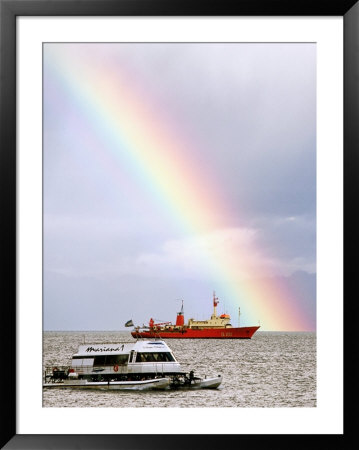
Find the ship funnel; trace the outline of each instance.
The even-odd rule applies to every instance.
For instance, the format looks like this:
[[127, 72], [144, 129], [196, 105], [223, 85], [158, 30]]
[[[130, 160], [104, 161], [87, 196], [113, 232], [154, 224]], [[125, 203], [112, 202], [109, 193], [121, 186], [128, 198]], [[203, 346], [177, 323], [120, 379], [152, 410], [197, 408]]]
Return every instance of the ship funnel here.
[[184, 314], [183, 305], [183, 301], [182, 299], [182, 304], [181, 311], [177, 313], [176, 324], [176, 326], [183, 326], [184, 324]]

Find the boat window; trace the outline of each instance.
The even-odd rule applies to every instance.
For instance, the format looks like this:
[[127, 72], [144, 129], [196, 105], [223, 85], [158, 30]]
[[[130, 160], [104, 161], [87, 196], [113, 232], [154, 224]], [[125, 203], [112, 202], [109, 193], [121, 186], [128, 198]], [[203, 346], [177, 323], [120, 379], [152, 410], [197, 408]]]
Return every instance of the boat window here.
[[165, 352], [167, 353], [164, 353], [166, 360], [167, 361], [175, 361], [174, 357], [173, 356], [170, 352]]
[[127, 354], [122, 354], [120, 355], [110, 355], [106, 356], [106, 365], [115, 365], [115, 364], [119, 365], [123, 365], [127, 364], [129, 355]]
[[129, 355], [127, 354], [121, 354], [119, 355], [100, 355], [95, 357], [94, 366], [115, 365], [123, 365], [127, 364]]
[[93, 366], [94, 358], [84, 358], [82, 361], [82, 365], [85, 366]]
[[94, 358], [73, 357], [72, 360], [71, 366], [73, 367], [88, 366], [92, 366], [94, 361]]
[[156, 361], [154, 357], [154, 354], [152, 353], [147, 353], [146, 355], [145, 353], [146, 362], [152, 362]]
[[154, 353], [150, 352], [152, 353], [137, 353], [136, 360], [136, 362], [166, 362], [175, 361], [174, 358], [171, 353], [167, 352]]
[[135, 352], [133, 351], [135, 350], [131, 350], [130, 355], [129, 362], [133, 362], [133, 356]]
[[144, 353], [142, 353], [138, 352], [136, 356], [136, 362], [146, 362], [146, 358]]
[[97, 366], [101, 366], [105, 365], [105, 360], [106, 356], [104, 355], [99, 355], [94, 358], [94, 365]]

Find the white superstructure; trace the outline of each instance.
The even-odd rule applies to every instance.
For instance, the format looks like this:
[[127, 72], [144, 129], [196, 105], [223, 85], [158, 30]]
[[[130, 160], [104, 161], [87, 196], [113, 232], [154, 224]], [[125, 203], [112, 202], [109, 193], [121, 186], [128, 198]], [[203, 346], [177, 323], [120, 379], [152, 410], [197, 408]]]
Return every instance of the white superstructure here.
[[91, 374], [111, 375], [132, 374], [178, 374], [184, 372], [170, 349], [164, 341], [157, 340], [153, 341], [139, 341], [133, 343], [109, 344], [95, 344], [81, 345], [76, 354], [73, 355], [71, 363], [71, 372], [76, 374], [80, 377]]

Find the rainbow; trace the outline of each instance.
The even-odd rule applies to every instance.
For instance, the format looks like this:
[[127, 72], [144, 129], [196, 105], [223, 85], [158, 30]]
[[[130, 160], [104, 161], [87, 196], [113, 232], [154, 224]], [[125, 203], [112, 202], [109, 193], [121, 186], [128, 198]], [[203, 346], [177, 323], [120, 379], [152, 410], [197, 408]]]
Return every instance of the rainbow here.
[[[145, 91], [139, 80], [129, 69], [105, 55], [103, 44], [94, 45], [84, 44], [73, 45], [45, 44], [44, 66], [51, 81], [51, 93], [45, 93], [55, 99], [60, 111], [63, 94], [70, 95], [79, 112], [79, 117], [73, 124], [77, 140], [88, 140], [88, 128], [97, 138], [98, 142], [87, 142], [94, 153], [101, 152], [100, 158], [114, 182], [126, 190], [139, 189], [147, 195], [166, 219], [185, 236], [192, 237], [213, 233], [217, 230], [228, 230], [231, 226], [231, 211], [215, 181], [215, 175], [196, 158], [194, 150], [198, 143], [185, 138], [180, 126], [166, 113], [165, 109], [149, 92]], [[309, 320], [298, 301], [290, 295], [285, 286], [275, 281], [262, 269], [253, 264], [248, 266], [245, 261], [253, 261], [253, 254], [260, 255], [262, 251], [249, 244], [240, 255], [217, 251], [203, 245], [203, 257], [206, 262], [205, 270], [217, 281], [215, 288], [220, 298], [224, 297], [235, 306], [245, 312], [246, 323], [241, 325], [257, 325], [259, 319], [263, 330], [310, 330]], [[121, 168], [127, 173], [128, 178], [118, 176]], [[208, 292], [207, 306], [212, 292]], [[98, 61], [94, 65], [94, 54]], [[246, 272], [246, 277], [238, 275]]]

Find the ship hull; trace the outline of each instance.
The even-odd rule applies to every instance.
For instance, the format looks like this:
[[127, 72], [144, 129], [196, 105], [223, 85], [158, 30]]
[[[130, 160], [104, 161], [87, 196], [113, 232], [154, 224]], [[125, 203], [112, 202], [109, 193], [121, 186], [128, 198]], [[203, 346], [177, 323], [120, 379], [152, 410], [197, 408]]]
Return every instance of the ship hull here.
[[131, 333], [134, 338], [148, 338], [177, 339], [251, 339], [252, 335], [261, 327], [257, 326], [249, 326], [251, 327], [228, 328], [197, 329], [185, 328], [179, 331], [177, 330], [172, 331], [164, 330], [150, 330], [132, 331]]

